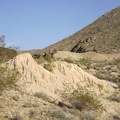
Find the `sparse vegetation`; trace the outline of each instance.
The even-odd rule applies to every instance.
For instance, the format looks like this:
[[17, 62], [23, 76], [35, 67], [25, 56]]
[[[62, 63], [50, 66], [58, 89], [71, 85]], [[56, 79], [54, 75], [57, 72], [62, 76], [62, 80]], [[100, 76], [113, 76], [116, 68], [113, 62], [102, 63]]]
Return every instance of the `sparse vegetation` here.
[[20, 74], [17, 70], [17, 69], [12, 70], [7, 67], [2, 67], [0, 64], [0, 92], [1, 92], [5, 89], [9, 87], [13, 87], [14, 86], [16, 82], [18, 77]]
[[51, 117], [55, 118], [64, 119], [65, 119], [65, 112], [61, 109], [57, 110], [50, 111], [50, 113], [49, 113]]
[[[98, 82], [91, 82], [91, 79], [94, 79], [94, 77], [89, 78], [86, 74], [82, 74], [80, 73], [83, 78], [86, 77], [86, 81], [81, 85], [81, 83], [77, 84], [76, 79], [78, 80], [81, 79], [78, 72], [83, 72], [75, 65], [77, 72], [75, 71], [73, 78], [73, 85], [71, 77], [69, 83], [69, 70], [67, 75], [68, 77], [61, 75], [60, 76], [55, 74], [60, 80], [59, 83], [55, 83], [54, 86], [59, 84], [64, 86], [63, 89], [59, 87], [54, 90], [49, 88], [51, 90], [47, 93], [39, 92], [34, 93], [34, 89], [32, 86], [30, 89], [30, 93], [26, 90], [30, 84], [34, 83], [41, 86], [43, 85], [47, 92], [48, 88], [44, 84], [46, 81], [38, 83], [41, 78], [46, 78], [47, 70], [46, 73], [40, 73], [40, 77], [31, 70], [30, 80], [27, 81], [27, 76], [29, 77], [28, 70], [29, 72], [29, 62], [24, 71], [23, 77], [24, 77], [26, 81], [21, 82], [16, 88], [11, 90], [10, 89], [4, 90], [7, 88], [12, 88], [15, 84], [19, 75], [17, 69], [12, 70], [7, 67], [3, 67], [2, 64], [9, 60], [17, 55], [17, 51], [12, 48], [17, 49], [17, 47], [9, 47], [11, 49], [5, 48], [4, 38], [6, 37], [2, 36], [0, 38], [0, 97], [0, 120], [48, 120], [92, 120], [101, 119], [119, 119], [119, 109], [118, 107], [120, 102], [119, 87], [112, 85], [112, 83], [107, 86], [107, 81], [104, 85], [104, 81], [98, 83]], [[116, 23], [112, 27], [113, 29], [107, 29], [112, 26], [109, 21], [109, 16], [111, 21], [114, 17], [112, 19], [110, 12], [109, 15], [103, 20], [104, 16], [99, 20], [95, 22], [96, 25], [93, 24], [89, 26], [82, 30], [82, 32], [79, 31], [72, 36], [68, 37], [69, 42], [65, 39], [63, 42], [64, 44], [58, 45], [58, 49], [62, 48], [70, 51], [75, 45], [75, 52], [92, 51], [97, 49], [98, 50], [93, 52], [97, 52], [103, 53], [119, 52], [120, 44], [118, 32], [117, 30], [115, 33], [114, 28], [118, 30], [118, 24], [115, 28]], [[81, 67], [88, 72], [93, 73], [96, 77], [114, 82], [120, 85], [120, 58], [115, 59], [112, 61], [93, 61], [85, 56], [86, 57], [81, 59], [77, 61], [71, 58], [66, 58], [62, 60], [71, 63], [76, 64]], [[44, 68], [51, 72], [53, 71], [54, 65], [54, 59], [52, 55], [48, 53], [42, 56], [40, 54], [39, 58], [34, 58], [38, 64], [42, 64]], [[25, 83], [29, 83], [27, 87], [24, 89], [24, 86], [21, 85]], [[93, 93], [87, 90], [98, 90]], [[36, 73], [42, 70], [38, 70], [35, 66]], [[101, 26], [104, 23], [109, 26]], [[77, 42], [80, 42], [80, 45], [76, 46]], [[63, 92], [64, 96], [58, 96]], [[51, 96], [49, 96], [49, 92], [53, 91], [52, 92]], [[78, 87], [81, 87], [75, 91], [74, 89]], [[111, 91], [109, 96], [109, 86]], [[104, 109], [105, 107], [108, 108], [105, 112]], [[118, 14], [114, 15], [118, 18]], [[120, 20], [120, 19], [115, 19], [116, 21]], [[115, 35], [116, 39], [113, 39]], [[37, 75], [38, 79], [35, 79]], [[72, 94], [71, 93], [72, 90], [74, 90]], [[57, 96], [54, 96], [54, 92]], [[99, 93], [96, 96], [95, 93]], [[23, 90], [20, 91], [21, 87]], [[108, 36], [111, 34], [113, 36]], [[101, 112], [104, 112], [102, 115]], [[86, 82], [88, 79], [88, 83]], [[61, 105], [59, 104], [61, 101]], [[20, 115], [19, 110], [21, 113]], [[82, 82], [82, 80], [79, 81]], [[14, 112], [17, 111], [17, 113]]]
[[25, 103], [24, 103], [23, 107], [28, 108], [33, 107], [33, 104], [31, 102], [27, 102]]
[[16, 50], [6, 48], [0, 47], [0, 63], [3, 63], [11, 59], [17, 55], [17, 51], [14, 51]]
[[4, 41], [5, 41], [5, 35], [1, 35], [0, 40], [0, 47], [5, 47], [5, 45], [6, 45]]
[[72, 94], [71, 96], [70, 94], [70, 98], [69, 98], [72, 105], [77, 109], [81, 111], [84, 109], [91, 110], [98, 110], [102, 108], [102, 104], [101, 104], [100, 100], [96, 99], [98, 98], [88, 93], [82, 93], [77, 90], [75, 90]]
[[118, 102], [119, 104], [120, 102], [120, 95], [119, 91], [117, 92], [116, 92], [107, 98], [109, 99], [109, 100]]
[[64, 61], [70, 63], [74, 63], [74, 61], [68, 58], [65, 58]]
[[49, 62], [44, 64], [44, 68], [49, 71], [52, 72], [53, 70], [54, 64], [55, 63], [51, 61]]
[[41, 57], [35, 60], [38, 64], [41, 64], [45, 62], [45, 60], [43, 56], [41, 56]]
[[78, 62], [77, 64], [81, 63], [79, 64], [84, 65], [88, 68], [86, 69], [89, 69], [91, 68], [91, 60], [88, 58], [81, 58]]
[[50, 101], [48, 100], [50, 99], [48, 95], [43, 92], [36, 92], [34, 96], [42, 99], [46, 101]]
[[11, 46], [7, 48], [5, 48], [6, 46], [5, 40], [5, 36], [3, 35], [1, 35], [0, 40], [0, 63], [3, 63], [11, 59], [17, 55], [17, 51], [15, 50], [18, 50], [19, 47], [13, 46]]

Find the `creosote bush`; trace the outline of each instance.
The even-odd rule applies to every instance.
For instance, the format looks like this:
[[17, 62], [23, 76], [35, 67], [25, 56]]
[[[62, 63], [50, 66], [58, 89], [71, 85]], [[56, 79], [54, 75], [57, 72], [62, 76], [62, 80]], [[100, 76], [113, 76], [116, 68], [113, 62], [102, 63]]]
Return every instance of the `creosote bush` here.
[[36, 62], [39, 64], [41, 64], [45, 62], [45, 61], [44, 57], [41, 56], [40, 58], [36, 59]]
[[17, 70], [17, 69], [12, 70], [7, 67], [2, 67], [0, 64], [0, 92], [1, 92], [5, 89], [9, 87], [13, 87], [11, 86], [15, 85], [15, 83], [17, 79], [17, 78], [20, 74]]
[[53, 60], [52, 59], [50, 60], [46, 63], [44, 64], [44, 68], [49, 71], [52, 72], [54, 67], [55, 67], [54, 64]]
[[102, 108], [102, 104], [101, 104], [100, 100], [99, 100], [94, 96], [88, 93], [84, 93], [86, 94], [80, 92], [77, 90], [75, 90], [72, 94], [72, 96], [71, 94], [69, 99], [71, 103], [76, 109], [80, 110], [80, 111], [84, 109], [91, 110], [97, 110], [101, 108]]

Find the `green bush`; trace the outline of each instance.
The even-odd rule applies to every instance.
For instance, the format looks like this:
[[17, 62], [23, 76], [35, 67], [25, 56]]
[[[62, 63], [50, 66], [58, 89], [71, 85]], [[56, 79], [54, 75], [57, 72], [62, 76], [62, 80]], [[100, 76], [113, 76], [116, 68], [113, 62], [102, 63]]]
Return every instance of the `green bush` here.
[[7, 61], [11, 59], [17, 55], [17, 51], [12, 49], [4, 48], [0, 47], [0, 63], [6, 62]]
[[64, 61], [70, 63], [74, 63], [74, 61], [68, 58], [64, 58]]
[[16, 69], [12, 70], [11, 70], [7, 67], [2, 67], [0, 64], [0, 92], [1, 92], [8, 87], [13, 87], [11, 86], [15, 85], [17, 78], [20, 74]]
[[49, 71], [52, 72], [53, 71], [54, 63], [53, 62], [49, 62], [45, 64], [44, 63], [44, 68]]
[[85, 109], [90, 110], [97, 110], [101, 108], [102, 108], [102, 104], [101, 104], [100, 100], [99, 100], [92, 95], [88, 93], [82, 94], [84, 93], [81, 93], [77, 90], [73, 92], [72, 95], [71, 94], [69, 99], [72, 105], [77, 109], [81, 110]]
[[65, 119], [66, 115], [65, 117], [65, 112], [62, 110], [56, 110], [52, 111], [50, 116], [54, 118], [58, 118]]
[[40, 58], [36, 59], [36, 62], [39, 64], [41, 64], [45, 62], [45, 61], [44, 57], [41, 56]]

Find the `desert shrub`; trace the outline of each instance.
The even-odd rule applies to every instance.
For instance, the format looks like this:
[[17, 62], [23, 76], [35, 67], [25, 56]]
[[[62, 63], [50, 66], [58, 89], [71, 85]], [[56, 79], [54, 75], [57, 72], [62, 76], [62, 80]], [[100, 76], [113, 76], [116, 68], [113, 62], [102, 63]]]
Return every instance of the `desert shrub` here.
[[3, 63], [9, 60], [17, 55], [17, 51], [12, 49], [4, 48], [0, 47], [0, 63]]
[[64, 61], [70, 63], [74, 63], [74, 61], [69, 58], [64, 58]]
[[67, 116], [65, 116], [65, 112], [62, 110], [53, 110], [55, 111], [50, 111], [50, 116], [54, 118], [59, 118], [63, 119]]
[[19, 96], [16, 95], [12, 97], [13, 100], [18, 101], [19, 100]]
[[44, 64], [44, 68], [49, 71], [52, 72], [53, 71], [54, 63], [55, 62], [48, 62]]
[[112, 100], [110, 101], [115, 101], [119, 103], [120, 103], [120, 96], [119, 92], [115, 92], [115, 93], [108, 97], [107, 99]]
[[34, 96], [42, 99], [46, 101], [49, 101], [50, 99], [48, 95], [43, 92], [36, 92]]
[[113, 97], [109, 98], [113, 101], [117, 101], [116, 102], [120, 103], [120, 96], [116, 97]]
[[2, 67], [0, 64], [0, 92], [1, 92], [8, 87], [10, 87], [14, 86], [16, 82], [18, 77], [20, 74], [17, 69], [12, 70], [7, 67]]
[[80, 92], [77, 90], [75, 90], [72, 94], [72, 96], [71, 94], [69, 99], [71, 103], [76, 109], [80, 110], [80, 111], [84, 109], [91, 110], [97, 110], [101, 108], [102, 108], [102, 104], [101, 104], [100, 100], [99, 100], [94, 96], [88, 93], [84, 93], [86, 94]]
[[40, 58], [36, 59], [36, 62], [39, 64], [41, 64], [45, 62], [45, 61], [44, 57], [41, 56]]
[[33, 104], [31, 102], [28, 102], [24, 103], [23, 107], [27, 108], [32, 107], [33, 107]]
[[120, 57], [118, 58], [117, 58], [113, 60], [113, 64], [117, 66], [120, 71]]
[[88, 69], [92, 68], [91, 67], [91, 60], [88, 58], [81, 58], [78, 62], [83, 65], [85, 65], [87, 68]]
[[114, 57], [113, 62], [113, 64], [116, 65], [120, 65], [120, 58], [116, 58], [116, 60]]
[[46, 55], [44, 58], [46, 61], [51, 62], [52, 61], [52, 57], [50, 55]]

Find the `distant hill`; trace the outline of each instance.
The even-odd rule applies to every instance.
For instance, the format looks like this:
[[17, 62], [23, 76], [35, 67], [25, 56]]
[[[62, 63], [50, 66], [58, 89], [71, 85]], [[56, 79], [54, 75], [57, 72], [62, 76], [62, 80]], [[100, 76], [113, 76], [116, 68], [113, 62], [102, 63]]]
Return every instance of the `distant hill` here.
[[96, 20], [94, 22], [83, 29], [68, 37], [56, 43], [45, 48], [41, 50], [42, 53], [46, 51], [54, 49], [66, 51], [79, 52], [92, 51], [96, 51], [100, 53], [109, 53], [120, 52], [120, 6], [106, 13]]
[[28, 52], [32, 54], [38, 53], [42, 53], [47, 52], [50, 50], [52, 51], [54, 49], [62, 51], [66, 51], [77, 52], [95, 51], [99, 53], [113, 53], [120, 52], [120, 6], [106, 13], [92, 23], [81, 30], [80, 30], [72, 35], [60, 41], [45, 48], [41, 50], [35, 50], [25, 51], [23, 52]]

